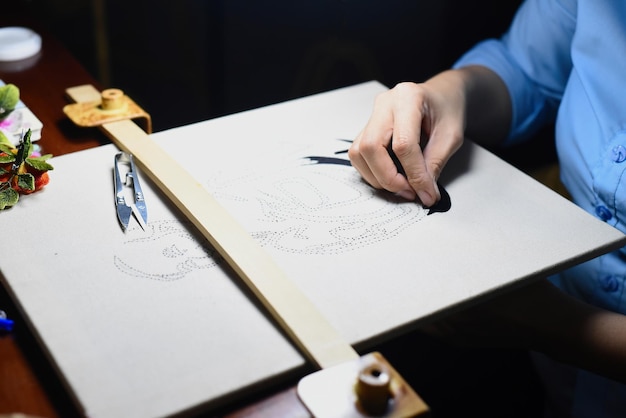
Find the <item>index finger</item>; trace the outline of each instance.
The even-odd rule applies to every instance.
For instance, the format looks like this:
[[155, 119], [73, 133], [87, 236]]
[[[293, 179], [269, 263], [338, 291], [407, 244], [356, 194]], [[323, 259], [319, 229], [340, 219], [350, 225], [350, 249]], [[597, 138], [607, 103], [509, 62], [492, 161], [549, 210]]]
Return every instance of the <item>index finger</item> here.
[[404, 171], [408, 183], [425, 206], [430, 206], [436, 203], [440, 197], [434, 176], [429, 171], [422, 150], [420, 142], [422, 122], [425, 114], [423, 100], [417, 100], [413, 98], [407, 101], [401, 100], [397, 102], [394, 111], [394, 120], [393, 137], [391, 143], [391, 149], [396, 156]]
[[389, 96], [382, 96], [377, 99], [375, 108], [365, 128], [359, 135], [351, 147], [349, 155], [353, 164], [369, 184], [376, 188], [381, 188], [393, 192], [410, 191], [409, 198], [415, 195], [406, 179], [397, 169], [388, 152], [391, 141], [394, 117], [392, 108], [386, 100]]

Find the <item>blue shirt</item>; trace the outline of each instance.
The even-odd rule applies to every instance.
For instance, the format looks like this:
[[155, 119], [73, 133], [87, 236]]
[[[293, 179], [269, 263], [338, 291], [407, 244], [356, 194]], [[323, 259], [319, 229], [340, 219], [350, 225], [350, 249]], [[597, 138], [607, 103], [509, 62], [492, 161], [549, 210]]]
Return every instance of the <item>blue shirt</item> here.
[[[501, 39], [484, 41], [468, 52], [455, 64], [456, 68], [472, 64], [484, 65], [495, 71], [507, 85], [512, 99], [512, 120], [508, 142], [520, 141], [530, 136], [547, 121], [556, 121], [555, 137], [563, 183], [571, 194], [573, 201], [588, 212], [626, 233], [626, 0], [526, 0], [519, 9], [509, 30]], [[553, 282], [566, 291], [590, 303], [626, 315], [626, 247], [619, 250], [573, 268], [553, 278]], [[622, 386], [579, 371], [569, 416], [626, 416], [626, 391]]]

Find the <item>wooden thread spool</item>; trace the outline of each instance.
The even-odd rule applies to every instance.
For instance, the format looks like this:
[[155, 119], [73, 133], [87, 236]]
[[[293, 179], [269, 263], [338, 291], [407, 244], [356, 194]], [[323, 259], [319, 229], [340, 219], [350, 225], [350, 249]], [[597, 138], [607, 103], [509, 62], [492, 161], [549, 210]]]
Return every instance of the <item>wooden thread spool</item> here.
[[357, 397], [357, 403], [367, 414], [376, 416], [382, 415], [387, 411], [391, 394], [390, 388], [391, 382], [391, 377], [389, 372], [383, 364], [377, 363], [366, 365], [360, 372], [355, 389]]
[[110, 111], [118, 110], [122, 108], [124, 102], [123, 101], [124, 94], [122, 90], [113, 88], [111, 89], [107, 89], [102, 91], [101, 95], [102, 105], [101, 105], [103, 110]]

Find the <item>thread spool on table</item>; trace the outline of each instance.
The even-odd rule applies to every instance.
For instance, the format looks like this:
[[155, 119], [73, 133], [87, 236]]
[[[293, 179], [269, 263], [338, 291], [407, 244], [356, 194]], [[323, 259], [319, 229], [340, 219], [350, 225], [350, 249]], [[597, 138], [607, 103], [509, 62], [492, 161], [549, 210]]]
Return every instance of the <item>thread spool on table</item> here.
[[103, 110], [109, 111], [120, 110], [123, 106], [123, 102], [124, 92], [120, 89], [111, 88], [102, 91], [101, 96], [102, 103], [101, 105]]

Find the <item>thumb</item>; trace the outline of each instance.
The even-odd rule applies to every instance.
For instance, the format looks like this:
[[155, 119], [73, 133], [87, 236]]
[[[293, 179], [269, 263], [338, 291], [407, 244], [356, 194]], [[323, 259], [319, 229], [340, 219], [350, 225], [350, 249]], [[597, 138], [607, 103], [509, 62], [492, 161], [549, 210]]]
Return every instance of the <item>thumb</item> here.
[[457, 129], [441, 130], [434, 131], [423, 151], [424, 159], [427, 170], [435, 182], [438, 180], [443, 170], [451, 157], [461, 146], [463, 142], [463, 137], [462, 130]]

